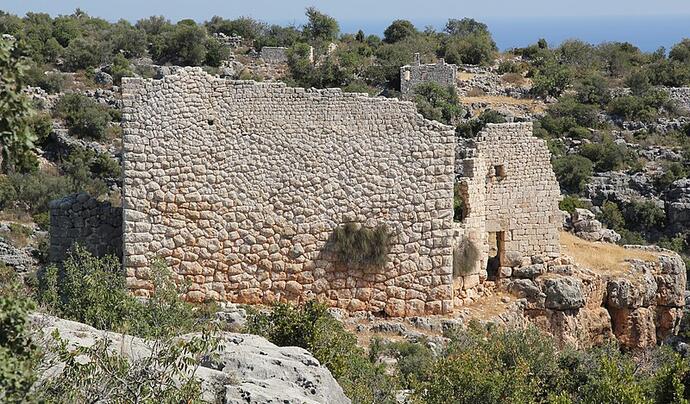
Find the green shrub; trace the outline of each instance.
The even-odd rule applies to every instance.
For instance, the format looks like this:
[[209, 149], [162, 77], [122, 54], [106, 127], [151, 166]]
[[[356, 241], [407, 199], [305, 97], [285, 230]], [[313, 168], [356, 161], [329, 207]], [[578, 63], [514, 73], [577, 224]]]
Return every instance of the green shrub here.
[[466, 138], [471, 138], [475, 137], [485, 128], [488, 123], [504, 123], [508, 121], [506, 119], [502, 114], [497, 111], [489, 109], [485, 109], [475, 118], [458, 124], [456, 128], [456, 134], [461, 137]]
[[62, 74], [54, 72], [46, 72], [49, 68], [43, 65], [33, 64], [29, 70], [27, 70], [27, 84], [34, 87], [39, 87], [41, 88], [50, 94], [58, 93], [64, 90], [67, 80]]
[[612, 141], [610, 137], [605, 137], [602, 142], [588, 143], [581, 146], [579, 153], [581, 156], [585, 157], [594, 163], [594, 169], [599, 172], [617, 170], [623, 168], [626, 162], [630, 157], [626, 146], [617, 144]]
[[454, 87], [444, 87], [436, 83], [431, 82], [419, 84], [413, 88], [414, 98], [418, 111], [426, 118], [449, 124], [457, 120], [462, 113], [462, 109], [459, 104], [458, 98]]
[[572, 214], [577, 208], [586, 208], [586, 204], [582, 200], [575, 196], [567, 195], [559, 203], [559, 209], [567, 212]]
[[582, 191], [593, 172], [593, 162], [587, 158], [577, 155], [568, 155], [563, 157], [557, 158], [552, 161], [553, 168], [560, 185], [565, 190], [572, 193], [578, 193]]
[[69, 129], [70, 134], [83, 138], [99, 140], [104, 138], [108, 124], [111, 120], [111, 116], [108, 108], [83, 95], [75, 93], [63, 95], [58, 101], [55, 106], [55, 113], [57, 117], [64, 119]]
[[503, 61], [499, 64], [498, 68], [497, 73], [502, 75], [508, 73], [513, 73], [520, 74], [524, 71], [523, 67], [519, 64], [512, 61]]
[[497, 51], [497, 47], [490, 34], [476, 32], [465, 35], [459, 36], [452, 36], [446, 40], [441, 49], [445, 59], [450, 63], [457, 64], [488, 65], [492, 63], [495, 58]]
[[81, 37], [71, 40], [64, 52], [64, 68], [68, 71], [73, 72], [79, 70], [83, 70], [95, 67], [107, 61], [110, 56], [110, 50], [107, 43], [91, 38], [86, 38]]
[[602, 205], [600, 214], [598, 218], [601, 222], [605, 224], [608, 228], [616, 230], [620, 230], [624, 228], [625, 224], [625, 219], [618, 205], [614, 202], [609, 201], [605, 201]]
[[408, 389], [412, 389], [419, 383], [433, 379], [435, 376], [432, 372], [435, 354], [429, 347], [427, 341], [423, 338], [419, 341], [414, 342], [404, 341], [385, 341], [375, 337], [371, 342], [369, 356], [371, 362], [376, 362], [385, 356], [394, 358], [397, 362], [396, 369], [402, 383], [402, 387]]
[[662, 191], [668, 188], [674, 182], [679, 179], [685, 178], [688, 176], [688, 172], [683, 164], [676, 162], [672, 162], [672, 163], [665, 165], [663, 173], [654, 179], [654, 186], [658, 191]]
[[62, 317], [89, 324], [100, 329], [124, 332], [144, 337], [163, 338], [194, 330], [208, 321], [209, 314], [180, 299], [178, 295], [181, 291], [176, 286], [168, 269], [161, 263], [155, 263], [149, 274], [155, 292], [144, 302], [140, 302], [127, 292], [123, 270], [118, 260], [112, 256], [97, 258], [76, 244], [69, 253], [67, 258], [60, 267], [53, 265], [46, 268], [38, 275], [38, 301], [53, 313]]
[[31, 400], [29, 393], [38, 376], [36, 370], [40, 357], [40, 352], [32, 340], [29, 331], [28, 315], [34, 308], [33, 303], [26, 296], [19, 285], [13, 270], [0, 263], [0, 315], [0, 401], [6, 403], [23, 403]]
[[42, 113], [43, 114], [38, 114], [32, 115], [28, 122], [30, 129], [35, 136], [37, 145], [45, 145], [51, 132], [53, 128], [53, 123], [50, 115]]
[[664, 228], [666, 219], [665, 213], [663, 209], [655, 204], [653, 201], [646, 200], [641, 202], [637, 201], [633, 201], [626, 205], [624, 212], [626, 223], [626, 227], [631, 230], [645, 232], [657, 232]]
[[0, 209], [5, 208], [17, 208], [33, 214], [48, 211], [48, 205], [51, 200], [57, 199], [71, 193], [75, 192], [76, 189], [72, 180], [63, 176], [54, 176], [39, 172], [30, 174], [13, 174], [0, 179]]
[[544, 97], [548, 96], [557, 97], [561, 95], [572, 81], [572, 72], [567, 67], [553, 63], [548, 63], [534, 76], [533, 80], [532, 93], [538, 96]]
[[128, 294], [123, 270], [118, 260], [111, 256], [100, 259], [93, 256], [81, 247], [75, 246], [66, 259], [61, 268], [53, 266], [46, 269], [39, 277], [39, 302], [51, 308], [59, 316], [86, 323], [100, 329], [111, 330], [121, 329], [136, 306], [136, 300]]
[[388, 253], [390, 252], [392, 236], [385, 225], [380, 225], [372, 229], [357, 225], [353, 223], [348, 223], [335, 229], [332, 238], [331, 243], [339, 261], [344, 264], [355, 267], [383, 267], [388, 261]]

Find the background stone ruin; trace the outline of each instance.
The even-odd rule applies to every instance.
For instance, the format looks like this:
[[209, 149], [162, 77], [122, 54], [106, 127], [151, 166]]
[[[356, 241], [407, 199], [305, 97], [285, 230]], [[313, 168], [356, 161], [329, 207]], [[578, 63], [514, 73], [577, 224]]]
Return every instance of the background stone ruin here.
[[[452, 215], [455, 139], [452, 128], [421, 118], [412, 103], [329, 90], [290, 89], [281, 83], [260, 83], [213, 78], [199, 69], [185, 69], [159, 80], [123, 79], [124, 125], [124, 260], [129, 286], [136, 295], [147, 296], [152, 286], [147, 274], [156, 255], [165, 259], [182, 280], [192, 284], [185, 298], [197, 301], [206, 299], [265, 304], [281, 298], [295, 302], [316, 298], [348, 310], [384, 311], [393, 316], [452, 312]], [[370, 227], [386, 224], [394, 236], [388, 264], [383, 268], [352, 269], [339, 264], [326, 245], [335, 228], [351, 221]]]
[[67, 253], [76, 242], [96, 256], [103, 256], [111, 253], [122, 259], [122, 208], [113, 206], [108, 202], [102, 202], [84, 193], [70, 195], [50, 202], [50, 244], [49, 259], [54, 262], [59, 262], [65, 259]]
[[437, 63], [433, 64], [421, 64], [419, 54], [414, 54], [415, 60], [413, 64], [400, 67], [400, 76], [401, 80], [400, 89], [403, 96], [409, 96], [415, 86], [422, 83], [429, 82], [433, 82], [443, 86], [456, 86], [457, 66], [453, 64], [447, 64], [443, 59], [439, 59]]
[[274, 64], [283, 63], [287, 63], [288, 59], [287, 52], [289, 48], [281, 47], [263, 47], [260, 52], [260, 58], [267, 63]]

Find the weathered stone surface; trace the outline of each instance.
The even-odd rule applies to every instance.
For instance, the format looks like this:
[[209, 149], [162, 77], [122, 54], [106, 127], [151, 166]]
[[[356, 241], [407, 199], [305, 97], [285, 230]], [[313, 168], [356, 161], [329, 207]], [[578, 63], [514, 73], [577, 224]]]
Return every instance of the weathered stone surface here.
[[[223, 348], [219, 353], [218, 358], [201, 364], [195, 376], [202, 380], [203, 401], [214, 402], [220, 390], [225, 403], [253, 403], [259, 404], [278, 403], [351, 403], [327, 369], [323, 366], [306, 350], [296, 347], [278, 347], [260, 336], [224, 332], [219, 335]], [[55, 330], [59, 332], [62, 339], [67, 341], [71, 347], [90, 346], [100, 339], [108, 338], [113, 353], [124, 354], [131, 362], [150, 355], [152, 342], [143, 339], [122, 334], [101, 331], [81, 323], [38, 314], [34, 314], [31, 321], [47, 336]], [[47, 376], [61, 371], [58, 366], [47, 371]], [[180, 338], [192, 338], [191, 334]]]
[[536, 284], [532, 280], [526, 279], [514, 279], [508, 284], [507, 289], [510, 293], [520, 298], [526, 298], [532, 307], [543, 307], [545, 302], [546, 296]]
[[507, 251], [505, 254], [505, 260], [504, 265], [513, 268], [520, 266], [521, 264], [522, 266], [523, 256], [520, 252], [516, 251]]
[[433, 82], [441, 85], [445, 87], [450, 86], [456, 87], [457, 66], [453, 64], [447, 64], [443, 59], [439, 59], [437, 63], [431, 64], [421, 64], [419, 54], [414, 54], [415, 59], [413, 64], [400, 67], [400, 90], [403, 96], [406, 96], [413, 91], [416, 86], [422, 83]]
[[513, 277], [518, 278], [533, 279], [545, 273], [546, 269], [544, 264], [534, 264], [528, 266], [513, 268]]
[[631, 309], [626, 308], [622, 309], [618, 309], [612, 308], [608, 310], [611, 315], [613, 326], [613, 331], [616, 337], [623, 347], [630, 349], [641, 349], [656, 345], [657, 340], [656, 336], [655, 315], [654, 310], [646, 307]]
[[546, 308], [557, 310], [571, 310], [578, 309], [585, 306], [585, 299], [582, 291], [583, 287], [581, 280], [574, 277], [568, 276], [552, 275], [545, 278], [541, 278], [540, 281], [543, 290], [546, 296], [545, 303]]
[[653, 303], [657, 292], [657, 283], [654, 276], [647, 270], [643, 273], [638, 272], [629, 274], [625, 277], [612, 279], [607, 282], [607, 303], [609, 307], [620, 309], [626, 308], [630, 309], [640, 307], [648, 307]]
[[[152, 259], [160, 255], [181, 278], [192, 283], [186, 298], [224, 300], [240, 303], [270, 303], [277, 300], [300, 302], [312, 299], [352, 311], [369, 310], [397, 316], [447, 313], [453, 310], [452, 233], [455, 138], [452, 128], [422, 118], [412, 103], [341, 92], [337, 89], [317, 90], [290, 88], [281, 83], [260, 83], [214, 78], [196, 68], [184, 68], [159, 80], [125, 79], [123, 83], [124, 150], [124, 237], [126, 269], [137, 269], [127, 282], [137, 295], [148, 295], [148, 285], [140, 283], [137, 274], [149, 267]], [[387, 266], [379, 268], [348, 267], [339, 260], [329, 242], [335, 228], [348, 222], [370, 227], [386, 224], [393, 235]]]

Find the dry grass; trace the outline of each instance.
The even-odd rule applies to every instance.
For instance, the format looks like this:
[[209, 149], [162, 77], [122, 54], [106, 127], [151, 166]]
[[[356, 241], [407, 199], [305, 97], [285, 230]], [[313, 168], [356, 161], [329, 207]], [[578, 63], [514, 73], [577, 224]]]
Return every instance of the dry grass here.
[[468, 96], [459, 98], [462, 104], [469, 105], [479, 103], [488, 104], [489, 106], [495, 105], [499, 106], [503, 105], [522, 106], [528, 107], [530, 111], [534, 113], [542, 113], [546, 110], [544, 102], [531, 99], [521, 99], [504, 96]]
[[505, 73], [501, 78], [501, 79], [504, 83], [508, 83], [513, 85], [516, 86], [520, 86], [524, 85], [526, 81], [525, 79], [521, 74], [517, 73]]
[[460, 81], [468, 81], [472, 79], [475, 75], [474, 73], [464, 72], [465, 71], [461, 71], [457, 73], [457, 80]]
[[616, 273], [626, 272], [629, 268], [629, 264], [625, 260], [632, 259], [638, 259], [646, 261], [657, 261], [657, 255], [651, 252], [632, 249], [626, 249], [618, 245], [598, 242], [590, 242], [579, 238], [567, 232], [561, 232], [561, 246], [564, 253], [574, 258], [576, 262], [597, 272]]
[[482, 97], [486, 96], [486, 95], [485, 91], [477, 87], [473, 87], [467, 92], [466, 97]]

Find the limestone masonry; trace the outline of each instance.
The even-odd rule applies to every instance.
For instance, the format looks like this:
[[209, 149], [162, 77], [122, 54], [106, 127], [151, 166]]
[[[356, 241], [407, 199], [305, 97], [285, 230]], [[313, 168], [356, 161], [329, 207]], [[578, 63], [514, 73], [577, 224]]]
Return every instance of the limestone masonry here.
[[287, 54], [288, 49], [284, 47], [263, 47], [260, 52], [260, 57], [267, 63], [287, 63], [288, 59]]
[[[455, 139], [453, 128], [421, 118], [412, 103], [330, 90], [291, 89], [280, 83], [260, 83], [219, 79], [192, 67], [159, 80], [123, 79], [124, 159], [124, 260], [128, 284], [136, 295], [147, 296], [152, 287], [148, 272], [156, 256], [165, 259], [182, 280], [192, 284], [185, 297], [195, 301], [209, 299], [248, 303], [268, 303], [280, 298], [296, 302], [314, 298], [351, 310], [383, 311], [394, 316], [452, 312], [452, 242]], [[394, 237], [386, 267], [357, 269], [343, 267], [327, 246], [334, 229], [351, 221], [367, 226], [387, 225]]]
[[443, 59], [439, 59], [437, 63], [433, 64], [420, 64], [420, 54], [414, 54], [415, 60], [412, 65], [405, 65], [400, 68], [400, 78], [401, 84], [400, 91], [404, 97], [410, 94], [416, 85], [427, 82], [434, 82], [443, 86], [456, 86], [457, 66], [453, 64], [447, 64]]

